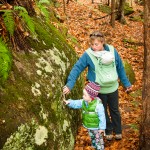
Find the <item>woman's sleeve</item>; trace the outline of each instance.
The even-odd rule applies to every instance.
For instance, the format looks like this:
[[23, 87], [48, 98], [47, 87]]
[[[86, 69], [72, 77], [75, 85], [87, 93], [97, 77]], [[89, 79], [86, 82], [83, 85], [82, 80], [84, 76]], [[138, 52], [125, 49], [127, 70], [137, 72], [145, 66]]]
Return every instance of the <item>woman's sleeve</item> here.
[[115, 48], [115, 59], [116, 67], [119, 78], [125, 87], [130, 87], [131, 85], [131, 84], [128, 78], [127, 77], [123, 64], [121, 58]]
[[67, 82], [66, 86], [71, 90], [74, 86], [76, 82], [77, 79], [81, 73], [87, 66], [87, 53], [85, 52], [79, 59], [75, 64], [72, 69], [67, 79]]

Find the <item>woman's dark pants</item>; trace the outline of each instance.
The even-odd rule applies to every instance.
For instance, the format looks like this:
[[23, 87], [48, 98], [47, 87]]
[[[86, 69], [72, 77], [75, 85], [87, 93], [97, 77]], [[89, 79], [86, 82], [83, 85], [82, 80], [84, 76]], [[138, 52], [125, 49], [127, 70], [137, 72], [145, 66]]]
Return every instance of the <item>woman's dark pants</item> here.
[[[120, 134], [122, 133], [121, 124], [121, 118], [119, 110], [118, 95], [118, 90], [115, 91], [115, 92], [107, 94], [101, 94], [99, 93], [98, 97], [101, 99], [105, 109], [106, 121], [106, 135], [112, 134], [113, 131], [116, 134]], [[109, 118], [108, 110], [109, 110], [110, 116]]]

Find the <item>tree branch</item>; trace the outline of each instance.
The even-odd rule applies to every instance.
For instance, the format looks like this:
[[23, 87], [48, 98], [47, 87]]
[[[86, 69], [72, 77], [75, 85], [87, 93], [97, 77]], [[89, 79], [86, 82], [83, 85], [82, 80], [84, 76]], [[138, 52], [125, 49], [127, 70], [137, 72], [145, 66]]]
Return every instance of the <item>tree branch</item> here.
[[98, 18], [94, 18], [94, 20], [102, 19], [103, 18], [107, 17], [112, 14], [120, 11], [116, 10], [116, 11], [109, 13], [109, 14]]

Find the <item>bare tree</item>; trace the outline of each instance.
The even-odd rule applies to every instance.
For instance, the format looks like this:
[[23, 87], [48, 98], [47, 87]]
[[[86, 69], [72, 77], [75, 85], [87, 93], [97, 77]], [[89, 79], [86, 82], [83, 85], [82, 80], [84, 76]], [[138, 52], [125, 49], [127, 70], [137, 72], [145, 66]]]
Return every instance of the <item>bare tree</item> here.
[[143, 108], [142, 119], [140, 131], [140, 149], [143, 150], [149, 150], [150, 148], [150, 69], [149, 71], [150, 65], [150, 31], [150, 2], [149, 0], [145, 0], [144, 3], [144, 65], [143, 82], [143, 91], [142, 95], [143, 103]]
[[111, 3], [111, 23], [112, 27], [115, 27], [115, 0], [112, 0]]
[[110, 3], [110, 0], [108, 0], [107, 4], [109, 7]]
[[124, 10], [125, 0], [120, 0], [119, 3], [118, 12], [117, 16], [120, 22], [120, 23], [125, 24], [126, 22], [124, 16]]

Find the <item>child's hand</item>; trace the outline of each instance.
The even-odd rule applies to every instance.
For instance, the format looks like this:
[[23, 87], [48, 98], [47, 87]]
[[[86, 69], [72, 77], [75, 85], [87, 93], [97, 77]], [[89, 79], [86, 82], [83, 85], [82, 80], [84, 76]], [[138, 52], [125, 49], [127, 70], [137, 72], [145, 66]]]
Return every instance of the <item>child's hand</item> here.
[[62, 101], [66, 104], [64, 105], [68, 105], [70, 102], [66, 100], [64, 100]]

